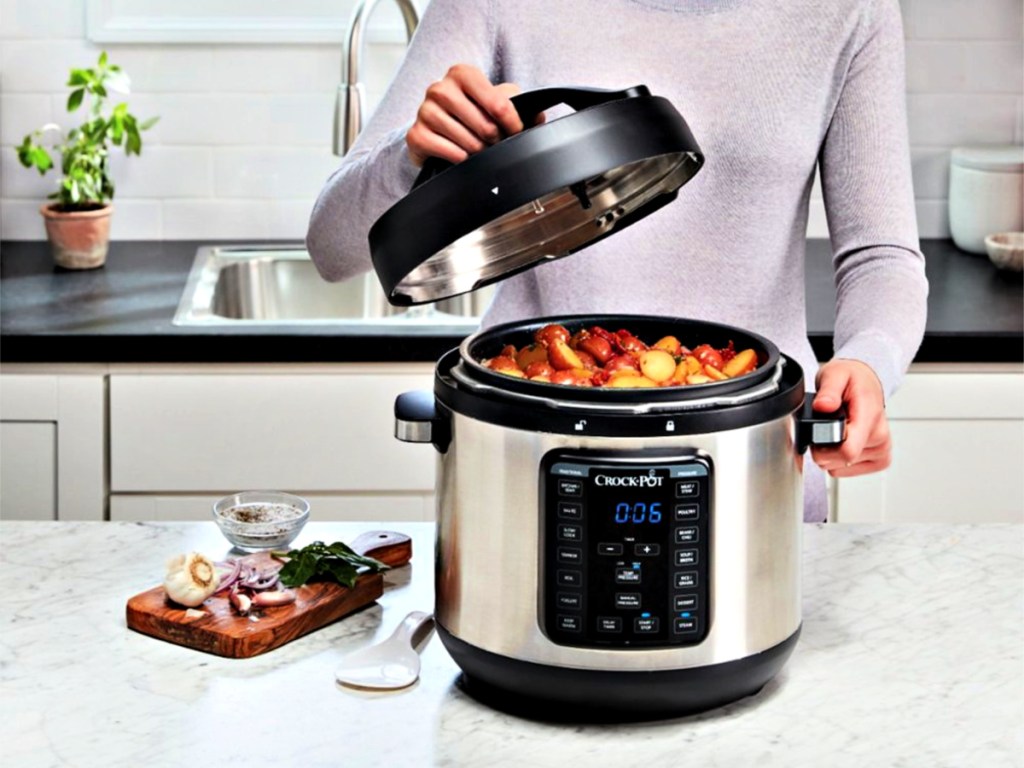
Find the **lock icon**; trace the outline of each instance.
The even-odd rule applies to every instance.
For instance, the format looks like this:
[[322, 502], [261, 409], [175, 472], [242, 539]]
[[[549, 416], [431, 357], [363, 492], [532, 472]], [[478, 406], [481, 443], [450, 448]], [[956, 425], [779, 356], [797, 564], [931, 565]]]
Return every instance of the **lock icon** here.
[[574, 427], [575, 431], [584, 431], [587, 422], [584, 418], [575, 423]]
[[666, 431], [668, 432], [672, 432], [676, 429], [675, 428], [674, 420], [668, 420], [666, 423]]

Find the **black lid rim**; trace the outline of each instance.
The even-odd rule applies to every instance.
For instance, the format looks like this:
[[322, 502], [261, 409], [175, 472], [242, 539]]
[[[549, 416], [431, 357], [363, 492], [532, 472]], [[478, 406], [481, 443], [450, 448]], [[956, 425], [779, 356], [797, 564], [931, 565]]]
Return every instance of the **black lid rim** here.
[[396, 289], [409, 273], [453, 242], [532, 200], [630, 163], [673, 153], [693, 154], [694, 170], [680, 182], [687, 182], [703, 164], [703, 156], [683, 117], [665, 98], [654, 96], [636, 96], [593, 106], [526, 130], [462, 161], [417, 187], [387, 210], [372, 226], [369, 236], [372, 263], [391, 302], [397, 304], [415, 303]]

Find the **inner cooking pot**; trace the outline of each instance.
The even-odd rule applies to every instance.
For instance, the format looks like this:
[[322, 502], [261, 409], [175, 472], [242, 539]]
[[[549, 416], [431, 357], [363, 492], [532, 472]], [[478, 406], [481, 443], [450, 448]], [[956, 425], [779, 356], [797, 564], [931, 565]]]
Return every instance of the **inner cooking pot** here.
[[[750, 390], [774, 378], [781, 359], [778, 347], [768, 339], [756, 333], [728, 325], [685, 318], [643, 315], [562, 315], [502, 324], [468, 337], [460, 346], [461, 362], [475, 380], [505, 389], [514, 393], [591, 403], [635, 403], [641, 401], [660, 403], [688, 401], [692, 404], [722, 395]], [[517, 349], [532, 343], [537, 330], [551, 324], [563, 325], [571, 334], [580, 329], [599, 326], [613, 333], [621, 328], [629, 331], [649, 345], [666, 336], [674, 336], [690, 350], [703, 343], [721, 349], [732, 342], [736, 350], [753, 349], [757, 355], [757, 367], [753, 372], [734, 378], [702, 384], [642, 389], [599, 387], [574, 387], [514, 378], [489, 369], [481, 362], [498, 355], [505, 345], [514, 345]]]

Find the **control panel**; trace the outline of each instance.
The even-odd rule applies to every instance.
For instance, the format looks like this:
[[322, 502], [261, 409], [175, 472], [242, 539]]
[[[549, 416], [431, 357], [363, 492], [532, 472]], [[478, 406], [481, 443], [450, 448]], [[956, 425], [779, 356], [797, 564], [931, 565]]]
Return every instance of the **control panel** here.
[[541, 614], [546, 635], [557, 644], [588, 647], [638, 647], [695, 645], [703, 640], [709, 628], [709, 500], [712, 471], [710, 460], [700, 456], [679, 456], [658, 460], [556, 451], [544, 456], [541, 473], [543, 531], [541, 561]]

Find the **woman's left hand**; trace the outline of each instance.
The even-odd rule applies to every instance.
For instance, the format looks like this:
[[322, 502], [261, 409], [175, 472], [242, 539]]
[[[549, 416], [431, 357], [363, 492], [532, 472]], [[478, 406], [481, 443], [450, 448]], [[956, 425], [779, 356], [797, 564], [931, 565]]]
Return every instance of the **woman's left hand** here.
[[812, 457], [816, 463], [834, 477], [853, 477], [883, 470], [890, 465], [892, 443], [884, 405], [884, 394], [880, 381], [870, 366], [860, 361], [836, 358], [822, 366], [817, 377], [817, 392], [813, 405], [815, 410], [828, 413], [836, 410], [841, 404], [845, 404], [847, 411], [846, 439], [841, 445], [833, 447], [812, 447]]

